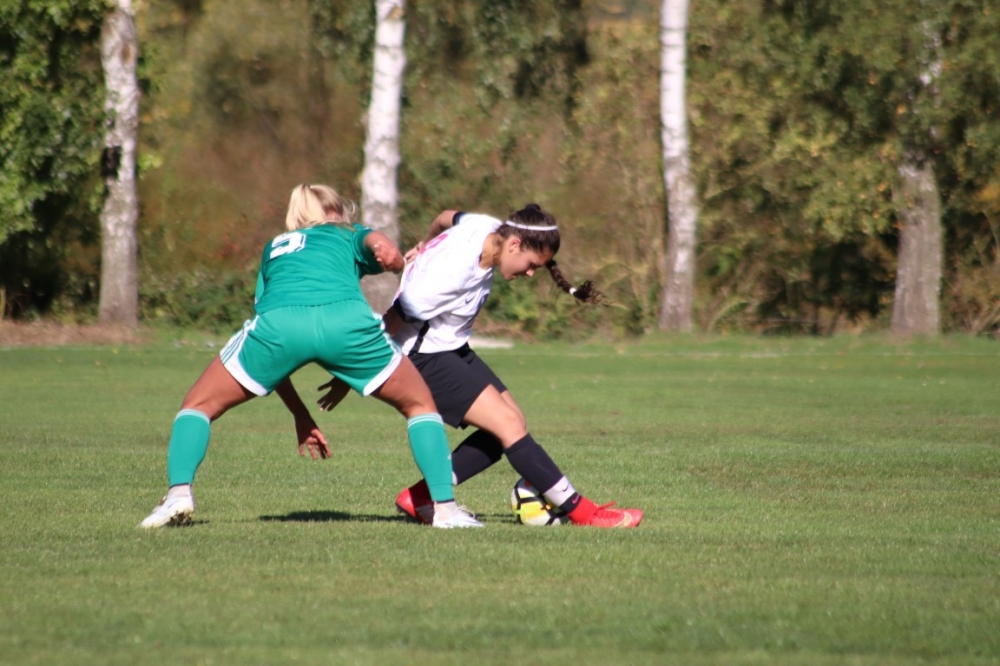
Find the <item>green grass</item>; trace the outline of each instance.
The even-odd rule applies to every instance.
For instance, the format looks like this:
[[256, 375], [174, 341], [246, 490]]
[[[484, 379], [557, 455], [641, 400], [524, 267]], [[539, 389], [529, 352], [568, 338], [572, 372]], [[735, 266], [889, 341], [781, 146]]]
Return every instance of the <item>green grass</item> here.
[[[164, 491], [166, 439], [182, 396], [215, 352], [203, 344], [159, 342], [145, 346], [0, 349], [0, 664], [573, 664], [825, 664], [1000, 663], [1000, 346], [981, 339], [899, 344], [877, 339], [655, 338], [616, 346], [543, 345], [481, 351], [518, 398], [534, 434], [580, 490], [594, 499], [644, 508], [646, 518], [638, 530], [539, 529], [515, 525], [506, 500], [517, 475], [505, 462], [458, 489], [458, 498], [488, 523], [485, 530], [439, 531], [402, 522], [391, 505], [397, 491], [416, 478], [402, 419], [384, 404], [352, 396], [334, 413], [317, 416], [336, 452], [319, 463], [297, 457], [291, 420], [276, 397], [251, 402], [219, 420], [196, 486], [198, 509], [193, 526], [145, 533], [135, 527]], [[309, 367], [294, 377], [307, 400], [324, 376]]]

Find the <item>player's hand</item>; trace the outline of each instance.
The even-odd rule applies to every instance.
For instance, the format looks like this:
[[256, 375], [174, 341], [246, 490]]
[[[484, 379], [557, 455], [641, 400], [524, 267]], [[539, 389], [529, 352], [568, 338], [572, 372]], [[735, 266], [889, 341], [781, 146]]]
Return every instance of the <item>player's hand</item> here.
[[373, 244], [372, 250], [375, 257], [378, 262], [385, 270], [397, 273], [401, 271], [405, 265], [404, 257], [396, 246], [390, 243], [385, 243], [378, 241]]
[[318, 387], [319, 392], [328, 388], [328, 392], [317, 401], [321, 411], [332, 411], [346, 396], [350, 389], [348, 385], [338, 378], [334, 377], [331, 381]]
[[425, 246], [424, 241], [419, 241], [417, 245], [406, 252], [404, 256], [405, 263], [409, 263], [416, 259], [418, 255], [422, 252]]
[[298, 445], [299, 455], [304, 457], [307, 449], [313, 460], [320, 458], [325, 459], [331, 457], [331, 451], [325, 437], [314, 421], [310, 417], [309, 419], [296, 419], [296, 430], [299, 444]]

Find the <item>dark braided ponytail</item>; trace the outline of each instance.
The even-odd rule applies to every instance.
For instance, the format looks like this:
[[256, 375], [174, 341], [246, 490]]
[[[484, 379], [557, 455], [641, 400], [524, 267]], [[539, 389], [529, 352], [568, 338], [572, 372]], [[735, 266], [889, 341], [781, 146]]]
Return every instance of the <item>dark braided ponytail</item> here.
[[545, 265], [555, 283], [565, 292], [573, 296], [582, 302], [596, 304], [604, 304], [606, 300], [603, 293], [597, 290], [594, 286], [592, 281], [585, 281], [579, 287], [574, 287], [563, 275], [559, 269], [554, 259], [550, 259]]

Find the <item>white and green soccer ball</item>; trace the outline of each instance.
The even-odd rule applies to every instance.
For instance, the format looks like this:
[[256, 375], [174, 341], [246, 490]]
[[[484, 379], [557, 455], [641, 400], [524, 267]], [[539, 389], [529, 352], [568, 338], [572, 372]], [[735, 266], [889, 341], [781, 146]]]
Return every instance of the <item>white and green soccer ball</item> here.
[[538, 490], [525, 479], [521, 478], [515, 485], [511, 492], [511, 507], [518, 523], [534, 526], [554, 526], [568, 523], [569, 519], [564, 512], [548, 503]]

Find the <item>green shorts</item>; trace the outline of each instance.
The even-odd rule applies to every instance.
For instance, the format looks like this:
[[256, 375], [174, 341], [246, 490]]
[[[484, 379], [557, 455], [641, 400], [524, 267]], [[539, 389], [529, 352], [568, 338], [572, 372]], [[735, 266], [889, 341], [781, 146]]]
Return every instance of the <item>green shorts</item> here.
[[232, 337], [220, 353], [220, 359], [233, 377], [248, 390], [258, 395], [267, 395], [299, 368], [310, 362], [316, 363], [363, 395], [368, 395], [384, 383], [399, 364], [402, 352], [384, 331], [383, 322], [364, 301], [348, 300], [320, 306], [290, 306], [267, 311], [246, 322], [241, 330]]

